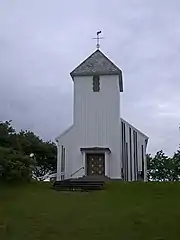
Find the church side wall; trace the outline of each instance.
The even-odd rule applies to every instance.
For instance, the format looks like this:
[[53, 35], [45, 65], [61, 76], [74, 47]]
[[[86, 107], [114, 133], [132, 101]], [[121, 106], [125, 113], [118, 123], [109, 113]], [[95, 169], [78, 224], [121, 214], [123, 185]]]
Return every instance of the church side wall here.
[[60, 180], [61, 169], [62, 153], [62, 145], [65, 149], [65, 178], [70, 178], [72, 173], [76, 171], [78, 167], [82, 166], [81, 161], [80, 151], [77, 150], [78, 142], [78, 138], [75, 133], [75, 129], [73, 125], [73, 128], [61, 137], [58, 139], [57, 148], [58, 152], [57, 173], [57, 180]]
[[138, 180], [138, 172], [144, 171], [144, 180], [146, 180], [147, 165], [146, 162], [146, 144], [145, 140], [148, 138], [143, 134], [142, 134], [136, 129], [125, 121], [121, 120], [121, 132], [122, 136], [121, 147], [121, 155], [123, 166], [123, 172], [124, 180], [127, 181], [134, 181]]

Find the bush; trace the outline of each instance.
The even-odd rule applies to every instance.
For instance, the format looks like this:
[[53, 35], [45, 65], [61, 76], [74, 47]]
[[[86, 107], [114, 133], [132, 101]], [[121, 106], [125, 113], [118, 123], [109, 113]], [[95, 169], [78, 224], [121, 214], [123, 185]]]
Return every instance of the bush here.
[[34, 161], [29, 157], [25, 155], [24, 155], [20, 152], [14, 150], [10, 148], [0, 147], [0, 180], [8, 181], [17, 180], [26, 180], [26, 181], [31, 179], [32, 171], [34, 165]]

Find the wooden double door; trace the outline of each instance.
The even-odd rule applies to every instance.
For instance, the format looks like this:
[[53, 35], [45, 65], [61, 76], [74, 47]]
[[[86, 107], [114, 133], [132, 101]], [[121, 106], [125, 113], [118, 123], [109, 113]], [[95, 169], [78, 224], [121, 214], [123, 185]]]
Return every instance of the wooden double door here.
[[87, 152], [86, 156], [87, 170], [87, 175], [93, 176], [102, 175], [100, 176], [105, 175], [105, 154], [103, 153], [94, 153], [88, 154]]

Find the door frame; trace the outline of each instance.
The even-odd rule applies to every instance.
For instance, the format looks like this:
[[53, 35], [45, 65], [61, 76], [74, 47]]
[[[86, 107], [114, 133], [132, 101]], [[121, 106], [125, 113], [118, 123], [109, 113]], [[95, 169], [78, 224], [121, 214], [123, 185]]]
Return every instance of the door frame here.
[[105, 152], [86, 152], [85, 155], [85, 175], [88, 176], [88, 155], [96, 155], [94, 156], [99, 155], [103, 155], [103, 159], [104, 163], [103, 162], [104, 166], [104, 174], [101, 176], [105, 176], [106, 174], [106, 159], [105, 161], [106, 157]]
[[84, 173], [83, 173], [86, 177], [87, 175], [87, 154], [90, 153], [104, 153], [105, 155], [105, 176], [110, 177], [111, 177], [111, 168], [110, 164], [111, 158], [111, 150], [107, 147], [84, 147], [80, 148], [80, 149], [82, 156], [82, 164], [84, 167]]

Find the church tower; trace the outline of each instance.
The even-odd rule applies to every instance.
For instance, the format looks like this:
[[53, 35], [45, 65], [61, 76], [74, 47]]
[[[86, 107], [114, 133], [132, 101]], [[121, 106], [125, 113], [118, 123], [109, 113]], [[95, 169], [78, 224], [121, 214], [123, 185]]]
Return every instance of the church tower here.
[[120, 171], [120, 129], [119, 131], [120, 123], [120, 94], [123, 90], [122, 71], [98, 49], [70, 73], [74, 83], [74, 126], [80, 136], [78, 138], [82, 139], [82, 145], [86, 148], [94, 147], [95, 148], [108, 148], [113, 154], [111, 169], [108, 168], [114, 178], [119, 177]]

